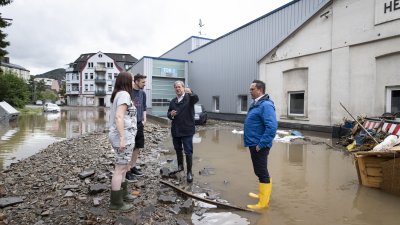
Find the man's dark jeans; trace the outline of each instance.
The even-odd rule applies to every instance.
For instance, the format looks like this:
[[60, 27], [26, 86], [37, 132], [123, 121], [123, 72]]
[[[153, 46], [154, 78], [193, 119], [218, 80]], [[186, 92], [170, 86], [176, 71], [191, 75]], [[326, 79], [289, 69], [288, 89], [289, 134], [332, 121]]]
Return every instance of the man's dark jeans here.
[[260, 149], [257, 153], [255, 145], [254, 147], [249, 147], [250, 152], [254, 171], [258, 178], [260, 183], [270, 183], [270, 178], [267, 166], [268, 164], [268, 157], [270, 149], [266, 147], [267, 148]]
[[173, 142], [174, 148], [176, 152], [182, 152], [183, 149], [185, 153], [185, 155], [192, 155], [193, 153], [193, 135], [189, 135], [191, 136], [175, 137], [173, 137]]

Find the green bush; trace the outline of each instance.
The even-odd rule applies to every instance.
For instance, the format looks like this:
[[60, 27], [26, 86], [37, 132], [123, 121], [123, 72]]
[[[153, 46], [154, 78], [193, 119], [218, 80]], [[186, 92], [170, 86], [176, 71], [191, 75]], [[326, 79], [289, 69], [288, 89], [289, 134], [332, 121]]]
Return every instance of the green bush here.
[[16, 74], [9, 72], [0, 71], [0, 101], [5, 101], [9, 103], [11, 105], [18, 108], [22, 108], [29, 102], [30, 92], [27, 83], [21, 78], [16, 75]]

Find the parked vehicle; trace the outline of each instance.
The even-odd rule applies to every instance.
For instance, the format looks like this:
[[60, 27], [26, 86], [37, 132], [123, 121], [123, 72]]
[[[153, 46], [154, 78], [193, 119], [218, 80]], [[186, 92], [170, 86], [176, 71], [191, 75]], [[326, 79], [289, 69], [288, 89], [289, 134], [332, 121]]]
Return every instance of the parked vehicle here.
[[205, 110], [204, 106], [200, 104], [195, 104], [194, 108], [195, 110], [195, 114], [194, 118], [195, 120], [195, 124], [200, 124], [198, 125], [206, 124], [207, 120], [207, 112]]
[[53, 103], [46, 103], [43, 108], [43, 111], [46, 112], [60, 112], [60, 107], [57, 105]]
[[36, 100], [35, 104], [38, 105], [43, 105], [43, 101], [41, 100]]

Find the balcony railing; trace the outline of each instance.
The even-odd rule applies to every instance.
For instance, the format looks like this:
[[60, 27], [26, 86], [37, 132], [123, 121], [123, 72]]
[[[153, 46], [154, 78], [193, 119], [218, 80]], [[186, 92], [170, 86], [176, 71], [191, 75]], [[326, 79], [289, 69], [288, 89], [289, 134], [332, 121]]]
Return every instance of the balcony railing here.
[[106, 79], [102, 78], [96, 78], [95, 81], [96, 84], [105, 84], [106, 83]]
[[106, 67], [102, 66], [96, 66], [95, 69], [96, 72], [105, 72], [106, 71]]
[[71, 91], [66, 91], [66, 94], [69, 95], [79, 95], [79, 90], [75, 90]]
[[105, 96], [106, 95], [106, 91], [104, 90], [96, 90], [95, 92], [95, 96]]

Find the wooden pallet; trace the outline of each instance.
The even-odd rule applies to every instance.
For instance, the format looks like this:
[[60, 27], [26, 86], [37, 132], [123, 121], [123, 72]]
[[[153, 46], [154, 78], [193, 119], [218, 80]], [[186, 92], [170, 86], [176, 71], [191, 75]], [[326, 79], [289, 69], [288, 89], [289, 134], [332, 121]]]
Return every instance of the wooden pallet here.
[[382, 163], [391, 160], [396, 157], [397, 153], [379, 152], [361, 152], [359, 153], [355, 153], [356, 165], [357, 172], [360, 184], [368, 187], [381, 188], [383, 180], [383, 176]]

